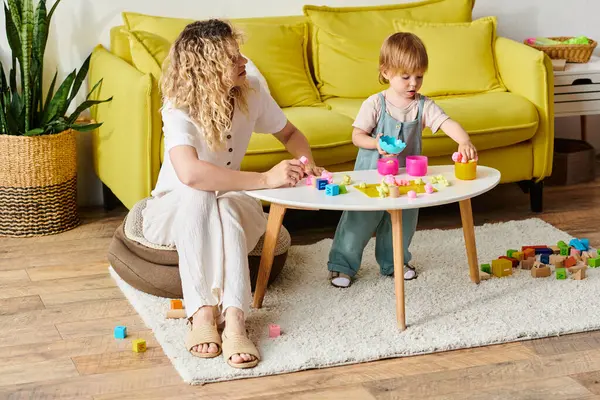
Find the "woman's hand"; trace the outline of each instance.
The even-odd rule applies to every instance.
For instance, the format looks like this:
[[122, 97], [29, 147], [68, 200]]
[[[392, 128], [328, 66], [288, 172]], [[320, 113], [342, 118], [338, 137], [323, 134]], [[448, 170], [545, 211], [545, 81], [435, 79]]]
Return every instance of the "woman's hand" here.
[[463, 159], [470, 160], [477, 160], [477, 151], [475, 147], [470, 140], [469, 141], [459, 144], [458, 148], [458, 152], [462, 155]]
[[304, 165], [298, 160], [294, 159], [292, 160], [286, 160], [282, 161], [268, 171], [264, 173], [265, 177], [266, 185], [268, 188], [291, 187], [295, 186], [304, 176]]
[[379, 133], [375, 138], [376, 144], [376, 149], [378, 150], [379, 154], [383, 156], [387, 156], [388, 154], [387, 152], [383, 150], [380, 146], [380, 140], [379, 140], [383, 135], [383, 133]]
[[325, 168], [316, 166], [313, 162], [308, 162], [304, 167], [304, 171], [306, 175], [311, 175], [315, 176], [320, 177], [322, 173], [324, 169]]

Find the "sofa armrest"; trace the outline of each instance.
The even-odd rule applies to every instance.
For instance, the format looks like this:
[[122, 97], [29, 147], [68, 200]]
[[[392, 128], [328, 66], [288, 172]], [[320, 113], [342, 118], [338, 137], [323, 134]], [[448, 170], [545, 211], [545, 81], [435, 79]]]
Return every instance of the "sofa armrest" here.
[[554, 149], [554, 79], [552, 63], [548, 56], [542, 52], [520, 43], [503, 37], [498, 37], [495, 44], [495, 49], [500, 77], [508, 91], [523, 96], [534, 104], [539, 113], [539, 122], [538, 131], [532, 139], [533, 149], [533, 177], [539, 180], [551, 175]]
[[156, 85], [149, 73], [145, 75], [101, 46], [97, 46], [92, 53], [89, 72], [89, 82], [91, 86], [102, 78], [102, 83], [93, 95], [94, 99], [113, 97], [112, 101], [93, 107], [91, 111], [92, 118], [104, 124], [94, 131], [92, 137], [92, 148], [95, 172], [102, 181], [126, 207], [130, 208], [139, 200], [149, 195], [156, 181], [160, 165], [159, 153], [160, 149], [160, 136], [153, 127], [158, 123], [152, 110], [159, 110], [160, 102]]

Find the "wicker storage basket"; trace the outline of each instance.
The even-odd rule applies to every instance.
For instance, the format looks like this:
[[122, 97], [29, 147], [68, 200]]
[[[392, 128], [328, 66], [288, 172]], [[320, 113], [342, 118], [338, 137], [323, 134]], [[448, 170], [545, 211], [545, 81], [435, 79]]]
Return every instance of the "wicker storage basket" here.
[[[590, 59], [594, 50], [597, 45], [596, 41], [589, 39], [589, 44], [540, 45], [530, 44], [525, 39], [524, 43], [529, 46], [544, 52], [552, 59], [563, 59], [568, 62], [577, 63], [587, 63]], [[560, 41], [571, 39], [571, 37], [549, 37], [549, 39]]]
[[55, 234], [78, 226], [80, 222], [77, 209], [76, 152], [75, 134], [71, 129], [57, 134], [32, 137], [0, 135], [0, 236], [33, 236]]

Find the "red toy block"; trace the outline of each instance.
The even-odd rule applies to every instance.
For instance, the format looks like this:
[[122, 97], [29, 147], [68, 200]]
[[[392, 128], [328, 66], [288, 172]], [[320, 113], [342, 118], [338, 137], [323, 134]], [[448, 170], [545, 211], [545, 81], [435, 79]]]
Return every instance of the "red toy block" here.
[[564, 266], [565, 268], [569, 268], [576, 265], [577, 264], [577, 260], [573, 257], [571, 257], [573, 256], [569, 257], [565, 260], [564, 261]]
[[271, 338], [275, 338], [279, 336], [280, 336], [281, 332], [280, 326], [276, 324], [270, 324], [269, 327], [269, 337]]
[[527, 249], [538, 249], [547, 248], [547, 246], [545, 245], [534, 245], [530, 246], [522, 246], [521, 251], [523, 251], [523, 252]]
[[499, 259], [505, 259], [511, 261], [512, 265], [512, 268], [517, 268], [519, 264], [519, 260], [516, 259], [511, 257], [504, 256], [500, 256]]

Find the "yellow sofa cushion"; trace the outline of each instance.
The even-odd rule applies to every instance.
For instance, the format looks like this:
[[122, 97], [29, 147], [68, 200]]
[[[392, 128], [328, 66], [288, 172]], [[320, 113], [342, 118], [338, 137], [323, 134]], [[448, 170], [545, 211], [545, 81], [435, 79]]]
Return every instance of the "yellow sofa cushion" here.
[[[507, 92], [491, 92], [465, 96], [458, 96], [435, 99], [436, 103], [453, 119], [460, 123], [469, 134], [473, 142], [479, 151], [510, 145], [531, 139], [537, 131], [539, 119], [536, 108], [531, 102], [520, 96]], [[456, 151], [457, 145], [453, 140], [446, 135], [434, 134], [428, 128], [423, 131], [423, 154], [431, 156], [450, 154]], [[334, 98], [326, 100], [326, 103], [331, 106], [332, 110], [353, 119], [355, 118], [362, 103], [363, 99]]]
[[475, 93], [496, 90], [504, 90], [500, 83], [498, 76], [494, 54], [494, 44], [496, 37], [496, 17], [485, 17], [472, 22], [460, 23], [436, 23], [407, 20], [395, 20], [394, 24], [396, 31], [415, 33], [425, 44], [429, 58], [429, 67], [424, 77], [421, 93], [430, 96], [438, 96]]
[[304, 6], [304, 13], [310, 20], [313, 26], [312, 39], [312, 56], [315, 74], [321, 95], [325, 98], [332, 97], [364, 98], [384, 88], [378, 80], [378, 61], [380, 48], [386, 37], [395, 32], [393, 21], [399, 19], [409, 19], [436, 22], [470, 22], [474, 0], [427, 0], [423, 1], [382, 6], [337, 8], [313, 6]]
[[150, 73], [154, 78], [158, 82], [162, 74], [162, 64], [164, 60], [168, 55], [171, 44], [164, 38], [149, 32], [141, 31], [125, 31], [129, 39], [130, 47], [130, 52], [133, 65], [141, 72], [145, 74]]
[[[318, 91], [311, 77], [308, 59], [309, 32], [307, 23], [303, 21], [292, 23], [276, 23], [271, 19], [232, 20], [235, 26], [243, 32], [246, 40], [240, 46], [243, 54], [251, 59], [266, 80], [271, 94], [280, 107], [322, 105]], [[122, 13], [126, 26], [130, 27], [130, 40], [132, 53], [137, 50], [137, 57], [132, 54], [134, 65], [143, 72], [157, 73], [156, 66], [161, 66], [171, 44], [188, 23], [194, 20], [148, 16], [134, 13]]]

